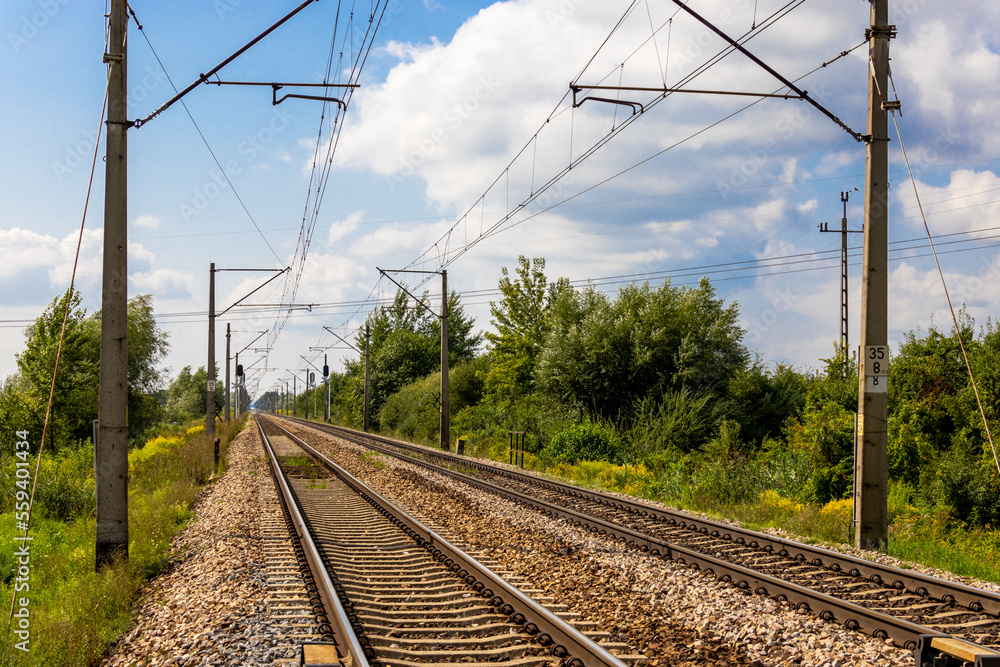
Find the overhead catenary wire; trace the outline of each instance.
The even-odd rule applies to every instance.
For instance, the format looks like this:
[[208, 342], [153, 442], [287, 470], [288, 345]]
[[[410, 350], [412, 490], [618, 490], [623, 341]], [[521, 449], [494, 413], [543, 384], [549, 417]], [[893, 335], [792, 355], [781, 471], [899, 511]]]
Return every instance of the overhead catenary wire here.
[[[320, 165], [314, 160], [305, 210], [295, 256], [291, 264], [294, 268], [293, 274], [286, 283], [286, 289], [282, 301], [290, 307], [295, 302], [308, 255], [309, 248], [332, 171], [333, 158], [340, 139], [340, 132], [346, 117], [346, 112], [355, 91], [349, 87], [345, 95], [343, 111], [337, 109], [336, 122], [332, 123], [327, 151]], [[369, 20], [359, 48], [354, 53], [354, 6], [353, 2], [345, 34], [351, 34], [350, 44], [352, 56], [348, 77], [348, 83], [357, 83], [366, 64], [389, 3], [377, 0], [370, 8]], [[273, 334], [269, 335], [268, 347], [273, 347], [288, 318], [289, 311], [284, 314], [279, 314], [272, 329]], [[334, 34], [328, 59], [327, 81], [331, 74], [336, 35]], [[320, 123], [321, 128], [326, 110], [324, 103]], [[317, 138], [317, 156], [320, 142]], [[342, 68], [337, 66], [338, 77]], [[341, 58], [345, 47], [341, 46]], [[338, 26], [340, 8], [338, 3]]]
[[[467, 222], [474, 205], [463, 214], [455, 224], [418, 258], [408, 264], [407, 268], [425, 264], [434, 257], [439, 268], [443, 268], [463, 255], [476, 244], [503, 229], [509, 229], [567, 202], [659, 156], [757, 104], [762, 100], [756, 100], [733, 113], [620, 172], [581, 192], [531, 213], [524, 219], [508, 224], [514, 217], [529, 207], [565, 176], [609, 142], [645, 112], [634, 114], [615, 127], [537, 189], [533, 188], [529, 195], [477, 237], [465, 244], [441, 254], [440, 249], [445, 245], [457, 226]], [[755, 33], [742, 36], [736, 41], [744, 41], [756, 35], [802, 4], [803, 0], [792, 0], [759, 25]], [[677, 86], [684, 85], [706, 71], [710, 66], [729, 53], [733, 53], [733, 47], [727, 46], [680, 81]], [[571, 95], [567, 91], [538, 131], [567, 109], [559, 110]], [[668, 97], [671, 93], [665, 92], [646, 106], [646, 111]], [[508, 164], [508, 169], [518, 160], [531, 144], [531, 139]], [[487, 189], [487, 193], [498, 184], [502, 174]], [[795, 80], [796, 82], [823, 67], [821, 66]], [[582, 69], [580, 75], [587, 70], [596, 55]], [[829, 62], [834, 62], [848, 52], [844, 52]], [[634, 9], [635, 2], [626, 13]]]
[[[963, 358], [977, 402], [984, 428], [994, 459], [998, 474], [1000, 474], [1000, 462], [978, 386], [969, 358], [961, 328], [955, 310], [928, 221], [921, 202], [914, 174], [910, 170], [910, 179], [923, 222], [927, 237], [948, 305]], [[891, 114], [903, 157], [908, 169], [910, 168], [908, 157], [895, 112]], [[879, 95], [886, 101], [880, 90]]]

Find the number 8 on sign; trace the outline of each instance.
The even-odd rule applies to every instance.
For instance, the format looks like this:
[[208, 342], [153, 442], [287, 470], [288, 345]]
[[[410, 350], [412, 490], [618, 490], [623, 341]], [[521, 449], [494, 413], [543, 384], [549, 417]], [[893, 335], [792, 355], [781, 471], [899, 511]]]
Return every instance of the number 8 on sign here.
[[888, 353], [888, 346], [866, 346], [864, 363], [866, 380], [865, 392], [870, 393], [887, 393], [889, 364]]
[[887, 376], [889, 371], [888, 354], [888, 346], [866, 346], [865, 359], [865, 376]]

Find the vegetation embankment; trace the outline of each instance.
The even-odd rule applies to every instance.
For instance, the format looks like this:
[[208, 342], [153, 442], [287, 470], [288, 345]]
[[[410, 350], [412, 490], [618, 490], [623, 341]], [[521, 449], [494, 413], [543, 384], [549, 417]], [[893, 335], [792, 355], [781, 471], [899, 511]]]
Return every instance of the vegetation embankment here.
[[[19, 572], [18, 543], [11, 538], [18, 534], [14, 499], [5, 493], [0, 518], [4, 538], [0, 543], [0, 604], [7, 615], [16, 586], [27, 584], [15, 594], [28, 600], [28, 644], [22, 644], [24, 637], [4, 631], [4, 640], [0, 646], [0, 666], [41, 665], [76, 667], [98, 664], [105, 651], [129, 625], [131, 610], [146, 580], [170, 566], [169, 544], [173, 536], [192, 518], [192, 502], [214, 473], [214, 445], [201, 425], [190, 428], [170, 427], [129, 453], [129, 560], [94, 572], [96, 531], [93, 447], [82, 441], [43, 455], [29, 534], [31, 538], [27, 573]], [[216, 436], [221, 440], [220, 471], [224, 468], [227, 446], [246, 420], [218, 424]], [[16, 458], [7, 454], [0, 461], [0, 481], [6, 490], [13, 486], [16, 475]], [[34, 471], [35, 456], [27, 459]], [[12, 631], [21, 627], [15, 618]]]
[[[73, 667], [96, 664], [106, 649], [128, 625], [131, 608], [145, 580], [169, 567], [168, 543], [190, 518], [194, 495], [224, 466], [228, 444], [244, 422], [219, 423], [216, 436], [221, 439], [221, 467], [215, 471], [213, 444], [197, 423], [204, 421], [206, 371], [185, 369], [170, 384], [161, 363], [168, 348], [167, 335], [156, 326], [151, 296], [141, 294], [128, 302], [129, 560], [94, 573], [96, 530], [92, 422], [97, 416], [97, 395], [100, 352], [100, 312], [89, 315], [83, 310], [78, 293], [71, 293], [55, 300], [25, 332], [25, 348], [17, 357], [17, 372], [4, 380], [0, 394], [0, 605], [6, 616], [14, 599], [19, 616], [1, 632], [0, 665], [47, 665]], [[67, 299], [69, 310], [47, 435], [39, 463], [40, 440]], [[23, 535], [24, 499], [37, 464], [39, 471], [26, 554], [16, 537]], [[26, 449], [16, 449], [17, 441], [28, 442]]]
[[[850, 543], [855, 417], [858, 401], [857, 358], [838, 349], [815, 370], [765, 364], [747, 347], [736, 304], [723, 304], [707, 279], [694, 286], [631, 284], [608, 296], [592, 286], [577, 289], [564, 279], [547, 282], [543, 260], [521, 258], [513, 276], [504, 268], [484, 349], [456, 294], [449, 298], [450, 403], [452, 435], [466, 437], [470, 453], [507, 461], [508, 431], [526, 432], [527, 467], [576, 481], [741, 521], [753, 527], [779, 527], [815, 541]], [[934, 326], [910, 332], [892, 356], [889, 401], [890, 554], [972, 576], [1000, 582], [1000, 480], [954, 333]], [[371, 423], [380, 432], [431, 444], [438, 440], [440, 326], [437, 317], [414, 307], [401, 291], [393, 303], [369, 315]], [[988, 418], [994, 422], [1000, 402], [1000, 326], [990, 321], [979, 328], [965, 315], [961, 321]], [[361, 423], [365, 360], [357, 357], [346, 360], [346, 371], [330, 377], [332, 420], [356, 427]], [[297, 413], [301, 416], [317, 391], [322, 406], [324, 387], [295, 396]]]

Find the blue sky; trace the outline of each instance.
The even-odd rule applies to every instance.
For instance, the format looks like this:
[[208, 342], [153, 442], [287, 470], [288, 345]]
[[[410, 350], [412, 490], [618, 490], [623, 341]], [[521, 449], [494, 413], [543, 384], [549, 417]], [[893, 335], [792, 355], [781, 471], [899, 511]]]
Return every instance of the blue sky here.
[[[335, 341], [324, 325], [349, 338], [372, 304], [363, 300], [393, 291], [375, 267], [436, 269], [446, 238], [451, 252], [497, 222], [500, 230], [448, 265], [450, 287], [461, 292], [481, 328], [489, 327], [489, 291], [519, 254], [547, 258], [547, 274], [617, 289], [610, 277], [676, 271], [678, 284], [709, 274], [722, 298], [739, 301], [747, 343], [769, 361], [813, 368], [830, 352], [839, 332], [839, 235], [818, 232], [821, 222], [839, 226], [842, 191], [852, 191], [847, 213], [853, 228], [860, 228], [865, 149], [846, 133], [802, 101], [766, 100], [699, 134], [749, 102], [747, 98], [674, 94], [651, 108], [563, 178], [540, 201], [550, 203], [502, 222], [507, 212], [632, 113], [622, 106], [590, 102], [574, 110], [563, 100], [570, 81], [638, 86], [674, 85], [721, 49], [723, 44], [666, 1], [640, 2], [612, 34], [630, 3], [587, 0], [525, 0], [500, 2], [390, 1], [342, 126], [320, 208], [306, 213], [322, 103], [291, 99], [274, 108], [267, 88], [199, 86], [184, 100], [247, 210], [231, 190], [183, 107], [176, 105], [129, 135], [130, 294], [152, 293], [161, 326], [171, 334], [170, 373], [206, 362], [208, 266], [272, 269], [292, 263], [304, 217], [316, 222], [295, 301], [319, 305], [291, 313], [264, 364], [276, 370], [255, 375], [263, 391]], [[25, 324], [67, 287], [106, 82], [103, 4], [77, 0], [10, 0], [0, 7], [0, 68], [4, 78], [0, 228], [0, 377], [14, 372]], [[982, 324], [1000, 302], [995, 226], [1000, 225], [1000, 89], [1000, 8], [985, 0], [955, 4], [910, 0], [890, 5], [900, 35], [891, 44], [894, 84], [903, 108], [901, 128], [934, 233], [947, 235], [942, 258], [952, 294]], [[244, 0], [135, 2], [131, 4], [167, 72], [161, 69], [134, 23], [129, 24], [129, 117], [142, 118], [173, 95], [172, 86], [185, 86], [298, 4]], [[890, 240], [897, 241], [890, 265], [891, 339], [934, 322], [947, 326], [944, 296], [932, 262], [918, 240], [923, 230], [893, 130]], [[223, 81], [322, 81], [336, 24], [335, 54], [350, 52], [347, 3], [320, 0], [219, 73]], [[863, 42], [869, 3], [809, 0], [752, 38], [747, 47], [788, 78], [797, 78]], [[799, 82], [856, 131], [865, 130], [867, 50], [863, 46]], [[89, 311], [99, 309], [104, 170], [98, 162], [77, 282]], [[781, 85], [738, 54], [729, 56], [686, 86], [693, 88], [771, 92]], [[768, 0], [697, 0], [691, 6], [736, 37], [786, 5]], [[237, 308], [225, 320], [234, 328], [234, 352], [277, 323], [273, 312]], [[217, 296], [220, 311], [260, 284], [267, 274], [220, 273]], [[851, 265], [851, 343], [858, 344], [860, 256]], [[266, 303], [281, 301], [285, 278], [257, 294]], [[356, 11], [355, 43], [366, 26], [366, 5]], [[769, 269], [731, 264], [754, 260], [771, 261]], [[327, 122], [318, 145], [325, 152], [331, 128]], [[633, 100], [649, 104], [656, 95], [637, 93]], [[331, 367], [347, 352], [330, 349]]]

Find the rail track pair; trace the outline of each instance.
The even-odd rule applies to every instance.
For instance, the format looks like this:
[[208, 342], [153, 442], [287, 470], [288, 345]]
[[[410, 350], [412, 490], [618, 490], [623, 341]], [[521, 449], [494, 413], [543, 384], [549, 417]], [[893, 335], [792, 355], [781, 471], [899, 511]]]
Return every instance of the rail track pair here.
[[953, 582], [693, 516], [633, 499], [582, 488], [540, 477], [509, 467], [330, 425], [295, 420], [302, 426], [317, 429], [382, 453], [399, 457], [601, 534], [626, 542], [651, 555], [670, 558], [713, 575], [719, 580], [795, 605], [826, 620], [914, 650], [917, 666], [954, 667], [965, 665], [991, 667], [1000, 665], [1000, 595]]
[[258, 417], [257, 423], [279, 492], [288, 508], [288, 516], [311, 574], [307, 579], [319, 641], [303, 645], [303, 664], [387, 667], [448, 662], [547, 667], [625, 667], [625, 663], [562, 618], [538, 603], [372, 490], [308, 444], [273, 423]]

